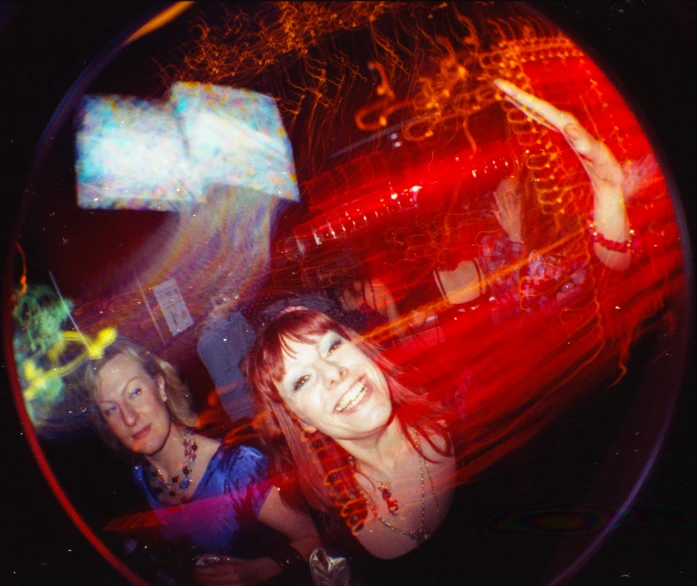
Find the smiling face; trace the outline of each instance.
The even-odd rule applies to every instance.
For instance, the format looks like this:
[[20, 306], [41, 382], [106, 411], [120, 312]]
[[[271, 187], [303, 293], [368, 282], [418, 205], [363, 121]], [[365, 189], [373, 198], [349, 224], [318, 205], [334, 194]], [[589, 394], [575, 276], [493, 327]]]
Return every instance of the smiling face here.
[[368, 438], [382, 431], [392, 417], [392, 405], [388, 384], [380, 368], [355, 344], [333, 331], [329, 331], [324, 334], [314, 337], [307, 343], [286, 339], [283, 364], [285, 372], [277, 386], [280, 394], [286, 405], [309, 431], [318, 429], [339, 443]]
[[107, 362], [100, 370], [98, 378], [99, 384], [94, 395], [99, 409], [110, 430], [123, 446], [131, 451], [149, 456], [156, 454], [163, 448], [169, 436], [172, 423], [170, 414], [165, 404], [164, 379], [159, 375], [154, 378], [145, 371], [141, 364], [126, 354], [118, 354]]

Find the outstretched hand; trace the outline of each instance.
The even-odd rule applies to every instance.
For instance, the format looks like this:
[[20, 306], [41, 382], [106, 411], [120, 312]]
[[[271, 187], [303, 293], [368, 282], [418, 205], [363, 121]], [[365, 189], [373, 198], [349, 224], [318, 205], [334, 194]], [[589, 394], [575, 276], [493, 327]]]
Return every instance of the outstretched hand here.
[[602, 263], [613, 269], [624, 270], [629, 266], [630, 260], [631, 232], [625, 206], [625, 174], [621, 165], [607, 146], [588, 132], [571, 113], [560, 110], [549, 103], [522, 90], [508, 81], [496, 79], [493, 84], [505, 95], [507, 100], [532, 119], [549, 128], [562, 134], [581, 162], [589, 178], [594, 195], [593, 209], [591, 213], [595, 254]]
[[622, 167], [607, 146], [588, 132], [570, 112], [560, 110], [549, 103], [526, 92], [509, 82], [498, 78], [493, 84], [506, 95], [506, 99], [531, 118], [553, 130], [560, 132], [577, 155], [584, 167], [589, 177], [593, 188], [597, 195], [606, 190], [623, 190], [624, 174]]
[[493, 212], [500, 226], [506, 233], [512, 242], [522, 242], [521, 211], [521, 197], [519, 180], [515, 177], [505, 177], [498, 185], [493, 194], [495, 201]]

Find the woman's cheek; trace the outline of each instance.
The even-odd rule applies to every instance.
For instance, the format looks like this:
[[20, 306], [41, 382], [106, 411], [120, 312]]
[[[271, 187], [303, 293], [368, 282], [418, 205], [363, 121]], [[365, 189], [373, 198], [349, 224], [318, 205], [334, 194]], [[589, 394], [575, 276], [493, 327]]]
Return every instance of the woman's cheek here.
[[288, 411], [289, 411], [298, 418], [301, 422], [306, 423], [308, 410], [304, 400], [300, 400], [295, 397], [287, 397], [284, 399], [284, 403]]

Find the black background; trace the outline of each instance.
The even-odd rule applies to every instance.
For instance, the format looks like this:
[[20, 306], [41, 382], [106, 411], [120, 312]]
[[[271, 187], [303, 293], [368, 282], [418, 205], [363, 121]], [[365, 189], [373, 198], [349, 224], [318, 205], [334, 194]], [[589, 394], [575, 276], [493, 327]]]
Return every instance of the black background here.
[[[697, 3], [693, 1], [664, 1], [620, 0], [579, 3], [553, 2], [538, 5], [600, 57], [614, 73], [635, 103], [672, 173], [684, 206], [688, 233], [695, 242], [695, 196], [697, 161], [695, 143], [697, 108]], [[70, 3], [38, 5], [2, 5], [0, 9], [0, 45], [2, 112], [2, 213], [5, 220], [3, 235], [9, 236], [17, 205], [26, 181], [32, 154], [46, 125], [68, 90], [86, 66], [122, 29], [143, 13], [143, 8], [122, 3]], [[0, 400], [2, 450], [0, 478], [0, 584], [122, 584], [126, 583], [97, 553], [66, 516], [37, 468], [15, 413], [9, 390], [4, 383]], [[656, 464], [635, 506], [682, 510], [682, 518], [692, 521], [676, 525], [654, 524], [614, 534], [569, 583], [578, 586], [606, 584], [660, 586], [697, 583], [697, 514], [694, 499], [697, 494], [697, 471], [694, 385], [695, 369], [690, 364], [667, 440]], [[3, 252], [8, 249], [10, 238], [3, 239]], [[689, 355], [695, 354], [693, 339]]]

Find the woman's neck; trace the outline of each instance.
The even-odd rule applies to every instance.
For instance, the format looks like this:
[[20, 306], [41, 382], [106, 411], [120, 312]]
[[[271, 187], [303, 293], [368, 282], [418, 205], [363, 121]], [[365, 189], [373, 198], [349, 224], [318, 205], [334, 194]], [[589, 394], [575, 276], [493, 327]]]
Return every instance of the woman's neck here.
[[178, 474], [185, 456], [183, 443], [184, 435], [184, 428], [172, 422], [166, 441], [164, 445], [157, 453], [145, 456], [146, 460], [166, 478]]
[[339, 442], [346, 451], [353, 456], [356, 462], [357, 470], [371, 477], [388, 477], [394, 470], [398, 460], [406, 448], [409, 441], [404, 434], [397, 418], [393, 418], [389, 425], [377, 435], [360, 440], [352, 440]]

